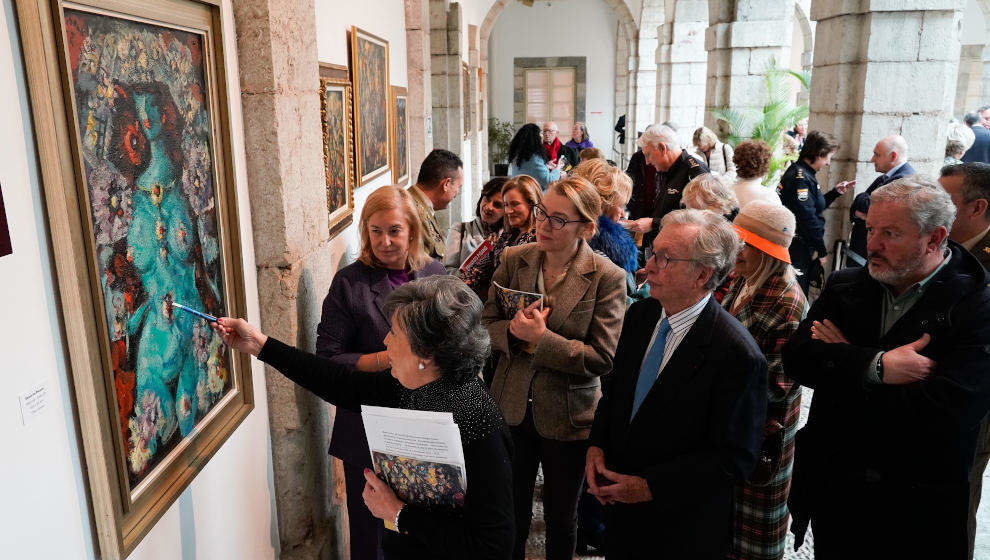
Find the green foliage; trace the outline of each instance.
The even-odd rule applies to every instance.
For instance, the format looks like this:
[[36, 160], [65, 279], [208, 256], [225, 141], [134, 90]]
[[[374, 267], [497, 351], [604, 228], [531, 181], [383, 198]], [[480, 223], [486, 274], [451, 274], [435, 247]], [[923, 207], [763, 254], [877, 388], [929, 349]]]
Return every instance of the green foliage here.
[[508, 150], [515, 131], [513, 124], [507, 121], [503, 121], [491, 116], [488, 120], [488, 131], [489, 153], [493, 163], [504, 163], [508, 156]]
[[789, 129], [809, 116], [809, 107], [805, 105], [794, 106], [790, 102], [790, 87], [789, 78], [796, 78], [805, 89], [810, 89], [810, 74], [806, 72], [797, 72], [777, 66], [776, 60], [771, 59], [765, 71], [765, 82], [768, 95], [767, 102], [762, 109], [750, 108], [734, 108], [720, 107], [711, 111], [713, 117], [729, 124], [729, 132], [724, 141], [734, 147], [744, 140], [751, 139], [763, 140], [770, 145], [774, 155], [771, 161], [771, 167], [763, 184], [767, 185], [773, 183], [789, 162], [796, 160], [796, 155], [784, 155], [782, 149], [782, 136]]

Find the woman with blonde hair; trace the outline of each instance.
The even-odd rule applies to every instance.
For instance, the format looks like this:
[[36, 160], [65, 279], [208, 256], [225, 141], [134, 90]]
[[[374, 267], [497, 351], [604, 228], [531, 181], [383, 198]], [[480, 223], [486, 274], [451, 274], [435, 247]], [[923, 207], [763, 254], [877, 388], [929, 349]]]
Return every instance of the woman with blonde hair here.
[[625, 270], [630, 287], [635, 292], [634, 274], [638, 268], [638, 248], [627, 230], [618, 223], [625, 217], [625, 207], [631, 197], [632, 189], [632, 180], [625, 172], [602, 159], [593, 159], [582, 162], [571, 174], [587, 179], [596, 189], [601, 199], [602, 212], [598, 219], [598, 233], [588, 241], [593, 250], [599, 251], [609, 257], [611, 261]]
[[703, 210], [710, 210], [724, 216], [727, 220], [732, 221], [739, 209], [738, 201], [734, 192], [722, 179], [710, 173], [706, 173], [698, 176], [691, 180], [685, 187], [682, 193], [681, 207]]
[[736, 167], [733, 161], [733, 148], [727, 144], [720, 142], [716, 134], [710, 129], [703, 126], [695, 130], [692, 137], [695, 153], [707, 166], [711, 173], [725, 178], [731, 181], [735, 177]]
[[[507, 249], [496, 272], [482, 319], [500, 356], [490, 390], [511, 430], [514, 447], [513, 477], [516, 531], [513, 558], [523, 558], [532, 516], [532, 501], [537, 472], [541, 465], [544, 473], [543, 502], [547, 532], [546, 558], [571, 560], [576, 548], [576, 510], [584, 476], [583, 467], [590, 428], [601, 392], [599, 377], [610, 370], [625, 308], [625, 273], [606, 257], [593, 251], [587, 242], [596, 232], [602, 201], [595, 187], [583, 178], [573, 177], [550, 184], [541, 204], [533, 208], [537, 223], [537, 242]], [[503, 309], [496, 294], [496, 283], [507, 288], [542, 295], [542, 299], [523, 309]]]
[[503, 203], [504, 227], [500, 233], [488, 237], [492, 248], [476, 262], [468, 266], [462, 275], [464, 282], [475, 291], [484, 302], [487, 298], [492, 277], [500, 264], [503, 253], [507, 248], [536, 241], [536, 221], [533, 210], [542, 200], [542, 191], [538, 182], [528, 175], [520, 175], [510, 179], [503, 185], [501, 193]]
[[[321, 320], [317, 328], [316, 350], [318, 355], [340, 366], [363, 372], [379, 372], [389, 369], [389, 360], [383, 340], [389, 331], [390, 319], [383, 311], [386, 299], [396, 288], [416, 279], [446, 273], [444, 266], [426, 253], [422, 240], [421, 223], [411, 196], [406, 190], [396, 186], [384, 186], [372, 193], [363, 206], [359, 223], [361, 251], [357, 261], [336, 272], [323, 304]], [[343, 462], [350, 535], [351, 559], [374, 559], [381, 558], [382, 522], [371, 514], [361, 498], [365, 485], [364, 469], [371, 467], [370, 454], [360, 413], [338, 407], [332, 430], [329, 453]]]
[[789, 492], [795, 439], [800, 409], [800, 386], [784, 374], [782, 358], [782, 347], [797, 329], [806, 312], [807, 302], [790, 263], [789, 247], [795, 231], [795, 216], [779, 203], [757, 200], [743, 206], [733, 224], [744, 245], [737, 258], [736, 274], [722, 303], [723, 307], [746, 327], [766, 357], [768, 366], [768, 404], [764, 431], [765, 437], [757, 468], [748, 480], [736, 485], [733, 539], [728, 558], [778, 560], [783, 557], [788, 523], [787, 497]]

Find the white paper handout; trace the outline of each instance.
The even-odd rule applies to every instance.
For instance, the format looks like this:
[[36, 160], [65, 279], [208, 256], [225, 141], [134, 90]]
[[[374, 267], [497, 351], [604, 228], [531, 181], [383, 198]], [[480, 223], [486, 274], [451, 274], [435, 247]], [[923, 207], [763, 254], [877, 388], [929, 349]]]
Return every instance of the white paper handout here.
[[[456, 509], [463, 506], [467, 487], [466, 469], [459, 430], [451, 413], [420, 411], [361, 405], [362, 417], [371, 454], [372, 465], [376, 474], [387, 483], [402, 501], [423, 506], [429, 509]], [[385, 527], [395, 530], [391, 523], [386, 520]]]

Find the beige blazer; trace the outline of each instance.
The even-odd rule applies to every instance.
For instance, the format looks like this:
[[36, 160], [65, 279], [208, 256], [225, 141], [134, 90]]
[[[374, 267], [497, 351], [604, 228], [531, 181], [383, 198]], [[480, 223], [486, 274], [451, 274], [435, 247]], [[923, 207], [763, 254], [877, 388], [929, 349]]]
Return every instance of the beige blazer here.
[[560, 286], [560, 294], [547, 319], [547, 330], [537, 344], [532, 355], [523, 351], [518, 341], [510, 343], [509, 320], [503, 317], [494, 294], [494, 282], [509, 288], [535, 292], [542, 257], [536, 243], [507, 248], [493, 278], [493, 284], [481, 319], [490, 333], [493, 351], [501, 353], [490, 391], [509, 425], [519, 425], [525, 417], [528, 399], [532, 393], [533, 420], [536, 430], [544, 438], [565, 441], [587, 439], [601, 392], [599, 376], [610, 372], [625, 310], [625, 272], [606, 257], [595, 252], [584, 241]]
[[444, 236], [441, 230], [431, 201], [415, 184], [407, 189], [415, 204], [421, 223], [421, 234], [425, 250], [430, 256], [442, 261], [445, 257], [446, 245]]

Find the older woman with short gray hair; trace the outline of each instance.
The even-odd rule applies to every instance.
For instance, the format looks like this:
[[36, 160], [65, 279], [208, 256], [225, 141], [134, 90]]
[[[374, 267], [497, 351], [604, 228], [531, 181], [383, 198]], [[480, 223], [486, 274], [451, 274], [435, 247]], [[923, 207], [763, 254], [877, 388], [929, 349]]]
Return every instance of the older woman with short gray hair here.
[[359, 411], [361, 404], [451, 413], [460, 431], [468, 478], [463, 507], [427, 507], [403, 501], [371, 471], [365, 471], [366, 485], [363, 498], [373, 516], [395, 523], [398, 531], [387, 531], [382, 541], [385, 558], [504, 559], [510, 556], [513, 528], [511, 473], [508, 432], [497, 407], [477, 376], [491, 346], [487, 330], [480, 324], [482, 305], [478, 298], [462, 281], [450, 276], [431, 276], [396, 287], [385, 304], [392, 323], [385, 341], [391, 371], [362, 374], [269, 337], [243, 319], [221, 318], [213, 326], [233, 349], [254, 355], [326, 401], [346, 409]]
[[727, 220], [732, 221], [739, 210], [739, 202], [732, 188], [721, 178], [713, 174], [707, 173], [698, 176], [691, 180], [684, 188], [681, 199], [681, 206], [688, 209], [707, 210], [720, 214]]

